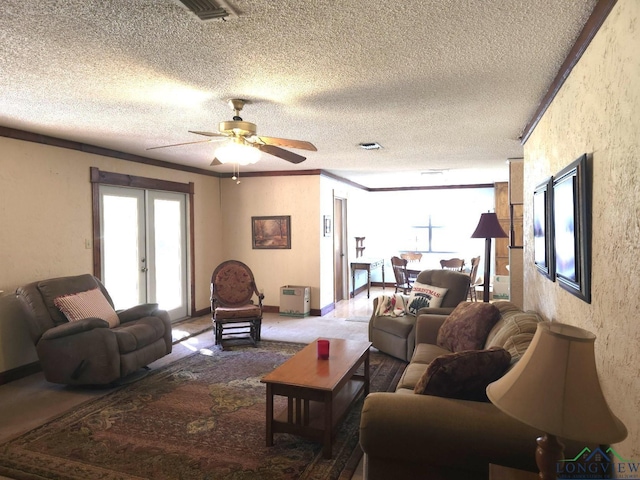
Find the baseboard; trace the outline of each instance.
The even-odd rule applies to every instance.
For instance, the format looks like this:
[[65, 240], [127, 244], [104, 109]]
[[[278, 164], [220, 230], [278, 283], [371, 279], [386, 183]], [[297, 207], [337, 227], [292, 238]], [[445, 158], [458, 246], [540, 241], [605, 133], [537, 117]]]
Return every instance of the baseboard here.
[[1, 385], [17, 380], [42, 371], [42, 369], [39, 361], [37, 361], [32, 363], [15, 368], [4, 372], [0, 372], [0, 385]]

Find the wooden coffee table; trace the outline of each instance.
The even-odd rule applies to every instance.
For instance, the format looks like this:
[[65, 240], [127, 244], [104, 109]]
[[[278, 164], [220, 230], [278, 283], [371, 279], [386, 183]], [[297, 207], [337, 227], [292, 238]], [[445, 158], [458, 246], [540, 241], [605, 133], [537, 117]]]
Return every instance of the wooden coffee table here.
[[[372, 343], [339, 339], [330, 339], [330, 355], [328, 360], [317, 359], [317, 340], [311, 343], [272, 372], [260, 379], [266, 386], [266, 445], [273, 446], [273, 433], [289, 433], [322, 442], [324, 458], [331, 458], [335, 428], [344, 418], [350, 407], [361, 394], [366, 396], [369, 392], [369, 349]], [[280, 415], [274, 416], [274, 396], [287, 397], [287, 407]], [[365, 365], [362, 373], [358, 372], [361, 365]]]

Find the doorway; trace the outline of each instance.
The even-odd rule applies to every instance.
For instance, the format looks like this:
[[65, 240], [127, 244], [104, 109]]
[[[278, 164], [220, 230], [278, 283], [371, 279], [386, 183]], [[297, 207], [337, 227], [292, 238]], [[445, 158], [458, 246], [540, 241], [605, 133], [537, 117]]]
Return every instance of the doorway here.
[[184, 318], [188, 316], [187, 299], [187, 266], [188, 260], [187, 237], [187, 194], [156, 190], [99, 185], [100, 243], [102, 280], [113, 299], [116, 309], [123, 309], [143, 303], [158, 303], [161, 309], [168, 311], [172, 321]]
[[348, 280], [347, 257], [346, 216], [347, 202], [345, 198], [334, 197], [334, 278], [334, 303], [348, 298]]

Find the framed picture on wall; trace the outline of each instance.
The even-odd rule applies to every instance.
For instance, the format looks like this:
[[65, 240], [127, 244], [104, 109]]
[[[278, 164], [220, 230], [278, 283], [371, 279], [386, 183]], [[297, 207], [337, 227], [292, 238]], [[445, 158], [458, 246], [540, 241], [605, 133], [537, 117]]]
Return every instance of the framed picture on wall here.
[[534, 261], [538, 271], [555, 282], [555, 263], [553, 226], [553, 206], [552, 202], [553, 188], [553, 177], [550, 177], [542, 183], [538, 185], [534, 191], [533, 204], [533, 222], [534, 244]]
[[260, 216], [258, 217], [252, 217], [252, 249], [291, 249], [291, 216]]
[[555, 258], [555, 275], [561, 287], [588, 303], [591, 301], [590, 278], [590, 195], [588, 188], [590, 184], [588, 177], [587, 156], [584, 154], [558, 173], [553, 180], [553, 218]]

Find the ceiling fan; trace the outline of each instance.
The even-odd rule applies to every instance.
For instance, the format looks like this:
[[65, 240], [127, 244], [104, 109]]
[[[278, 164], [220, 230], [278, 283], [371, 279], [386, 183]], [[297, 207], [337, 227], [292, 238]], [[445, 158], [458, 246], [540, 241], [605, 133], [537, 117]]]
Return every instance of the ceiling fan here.
[[[318, 151], [312, 143], [306, 141], [262, 136], [256, 134], [257, 129], [254, 123], [244, 121], [239, 115], [244, 106], [251, 102], [241, 99], [230, 99], [229, 104], [234, 111], [233, 121], [223, 121], [218, 124], [218, 132], [188, 131], [192, 133], [212, 138], [205, 140], [146, 148], [150, 150], [178, 146], [216, 141], [228, 139], [233, 141], [230, 147], [245, 149], [247, 159], [252, 156], [246, 147], [253, 147], [262, 152], [275, 156], [292, 163], [297, 164], [305, 161], [306, 157], [281, 148], [286, 147], [312, 151]], [[241, 161], [223, 157], [222, 149], [218, 149], [215, 157], [210, 166], [215, 166], [227, 163], [255, 163], [259, 154], [254, 156], [255, 160]]]

